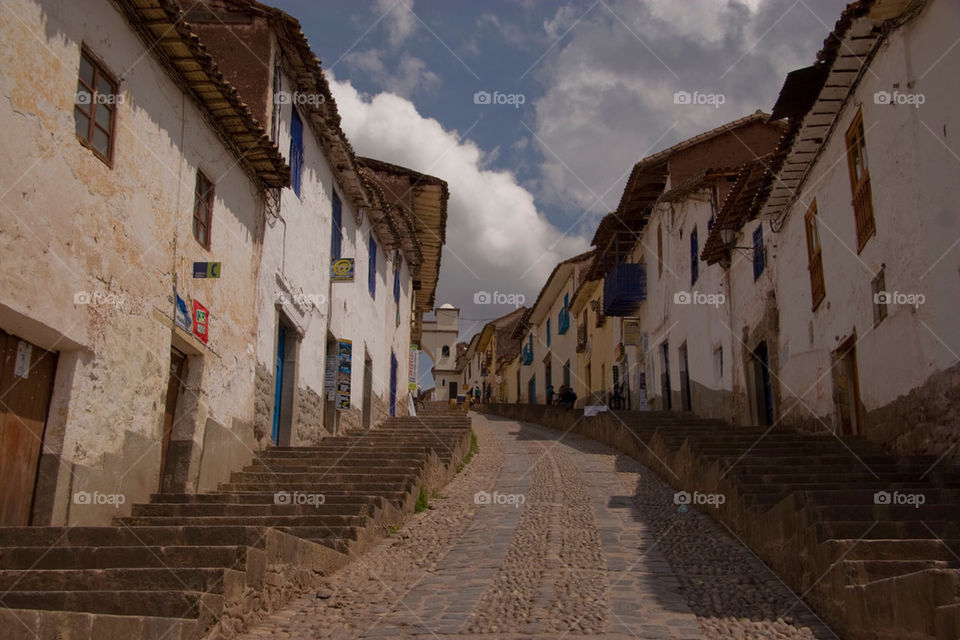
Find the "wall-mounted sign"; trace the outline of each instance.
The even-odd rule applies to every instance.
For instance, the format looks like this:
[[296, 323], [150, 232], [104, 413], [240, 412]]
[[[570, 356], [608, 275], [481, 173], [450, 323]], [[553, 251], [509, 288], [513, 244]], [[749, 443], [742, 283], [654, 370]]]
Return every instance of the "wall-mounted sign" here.
[[193, 332], [196, 337], [206, 344], [209, 336], [209, 326], [208, 309], [197, 301], [193, 299]]
[[624, 319], [623, 324], [623, 343], [626, 345], [636, 345], [640, 344], [641, 338], [640, 324], [639, 320], [633, 319]]
[[221, 273], [221, 262], [193, 262], [193, 278], [219, 278]]
[[185, 300], [175, 293], [175, 325], [185, 331], [190, 332], [192, 331], [192, 326], [191, 315], [186, 303]]
[[14, 375], [23, 379], [28, 379], [32, 356], [32, 345], [24, 340], [19, 340], [17, 350], [14, 368]]
[[338, 368], [338, 354], [334, 353], [328, 353], [326, 357], [325, 368], [325, 387], [326, 399], [329, 401], [335, 400], [335, 396]]
[[331, 267], [331, 280], [337, 282], [352, 282], [354, 279], [354, 258], [340, 258], [332, 262]]
[[411, 345], [409, 358], [408, 371], [408, 389], [411, 391], [416, 392], [417, 388], [417, 370], [418, 358], [419, 352], [415, 345]]
[[348, 410], [350, 406], [351, 376], [352, 372], [352, 341], [348, 340], [340, 340], [338, 343], [338, 364], [336, 394], [336, 406], [337, 410]]

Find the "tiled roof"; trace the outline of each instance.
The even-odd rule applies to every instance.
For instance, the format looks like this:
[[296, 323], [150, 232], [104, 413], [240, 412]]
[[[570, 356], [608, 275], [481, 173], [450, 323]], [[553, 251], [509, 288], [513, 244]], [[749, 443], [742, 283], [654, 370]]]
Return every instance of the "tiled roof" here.
[[206, 114], [224, 142], [236, 155], [242, 164], [268, 187], [282, 187], [290, 184], [290, 168], [260, 123], [254, 117], [234, 86], [226, 81], [213, 60], [191, 29], [178, 4], [172, 0], [114, 0], [129, 23], [145, 42], [150, 51], [168, 71], [175, 82], [183, 88], [197, 106]]

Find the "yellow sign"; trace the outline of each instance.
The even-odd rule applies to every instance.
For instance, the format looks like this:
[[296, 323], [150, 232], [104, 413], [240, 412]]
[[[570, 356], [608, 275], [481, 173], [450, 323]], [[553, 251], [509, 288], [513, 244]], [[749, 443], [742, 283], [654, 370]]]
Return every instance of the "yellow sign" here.
[[354, 258], [341, 258], [332, 262], [331, 269], [331, 279], [334, 281], [354, 281]]

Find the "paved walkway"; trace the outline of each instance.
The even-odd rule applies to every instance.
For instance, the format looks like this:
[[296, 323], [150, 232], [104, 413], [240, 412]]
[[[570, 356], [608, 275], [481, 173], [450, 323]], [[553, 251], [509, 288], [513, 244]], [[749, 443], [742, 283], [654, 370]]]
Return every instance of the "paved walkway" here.
[[[710, 529], [709, 518], [695, 512], [681, 513], [665, 500], [673, 493], [654, 474], [602, 445], [528, 424], [473, 414], [481, 452], [429, 510], [415, 517], [396, 540], [389, 540], [334, 576], [318, 597], [303, 597], [240, 637], [249, 638], [562, 638], [568, 636], [647, 640], [692, 640], [702, 638], [833, 638], [804, 607], [791, 606], [799, 601], [744, 549], [722, 532]], [[710, 578], [689, 557], [679, 559], [674, 550], [707, 545], [705, 534], [722, 542], [724, 558], [710, 565]], [[744, 593], [735, 594], [736, 606], [711, 608], [727, 586], [724, 570], [737, 573], [731, 580], [744, 592], [765, 589], [757, 603], [747, 599], [748, 610], [739, 606]], [[702, 589], [705, 579], [714, 581], [717, 588]]]

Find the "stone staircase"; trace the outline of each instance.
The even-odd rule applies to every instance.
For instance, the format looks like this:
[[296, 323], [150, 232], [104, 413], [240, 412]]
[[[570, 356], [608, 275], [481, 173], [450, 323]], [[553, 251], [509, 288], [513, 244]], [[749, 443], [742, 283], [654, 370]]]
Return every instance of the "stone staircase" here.
[[851, 640], [957, 640], [960, 636], [960, 469], [932, 456], [896, 457], [862, 438], [805, 433], [764, 427], [733, 427], [725, 422], [677, 412], [619, 412], [583, 419], [582, 414], [543, 407], [518, 409], [515, 405], [490, 406], [492, 412], [575, 432], [605, 442], [644, 462], [678, 490], [726, 496], [720, 508], [699, 507], [725, 524], [803, 598], [812, 604], [841, 637]]
[[154, 494], [149, 503], [134, 505], [130, 516], [116, 518], [113, 527], [0, 527], [0, 638], [68, 638], [72, 640], [190, 640], [230, 638], [257, 618], [317, 583], [318, 577], [339, 568], [412, 512], [420, 490], [439, 489], [454, 476], [456, 465], [469, 452], [470, 424], [466, 416], [439, 410], [419, 418], [391, 418], [374, 430], [326, 439], [317, 447], [276, 447], [265, 451], [211, 494]]

